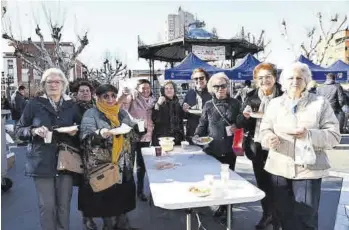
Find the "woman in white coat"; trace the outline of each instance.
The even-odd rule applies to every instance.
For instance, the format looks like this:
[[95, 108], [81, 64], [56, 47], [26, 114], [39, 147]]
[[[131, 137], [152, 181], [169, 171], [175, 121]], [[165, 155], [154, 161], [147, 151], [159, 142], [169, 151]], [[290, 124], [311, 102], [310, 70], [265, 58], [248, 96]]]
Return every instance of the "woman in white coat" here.
[[282, 229], [285, 230], [318, 230], [318, 210], [320, 198], [322, 178], [328, 175], [328, 170], [330, 167], [325, 150], [329, 149], [338, 144], [340, 140], [339, 123], [328, 101], [322, 97], [309, 93], [306, 89], [307, 84], [312, 80], [310, 70], [307, 65], [297, 62], [285, 68], [282, 73], [280, 78], [280, 82], [285, 92], [282, 96], [271, 100], [264, 116], [260, 127], [262, 139], [262, 146], [269, 149], [269, 152], [265, 167], [265, 170], [272, 174], [272, 185], [273, 189], [277, 215], [281, 222]]

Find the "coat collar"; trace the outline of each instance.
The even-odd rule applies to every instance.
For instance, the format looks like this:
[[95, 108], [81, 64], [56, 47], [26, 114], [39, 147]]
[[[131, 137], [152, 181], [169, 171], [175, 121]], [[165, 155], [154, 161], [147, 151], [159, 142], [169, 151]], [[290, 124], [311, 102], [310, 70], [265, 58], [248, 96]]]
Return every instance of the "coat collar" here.
[[[46, 94], [43, 95], [38, 98], [39, 101], [45, 109], [49, 111], [50, 113], [57, 114], [57, 113], [54, 109], [50, 103]], [[63, 94], [62, 96], [63, 98], [63, 102], [61, 108], [60, 107], [59, 111], [66, 109], [65, 108], [71, 107], [73, 103], [72, 104], [72, 99], [67, 95]]]

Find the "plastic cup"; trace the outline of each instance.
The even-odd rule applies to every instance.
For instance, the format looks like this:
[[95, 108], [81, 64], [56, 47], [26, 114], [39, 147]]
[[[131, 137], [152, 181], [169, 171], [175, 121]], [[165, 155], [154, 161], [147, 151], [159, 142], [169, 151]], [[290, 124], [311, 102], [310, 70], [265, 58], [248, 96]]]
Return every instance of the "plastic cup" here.
[[156, 157], [160, 157], [162, 154], [162, 150], [161, 146], [156, 146], [155, 149], [155, 153]]
[[51, 143], [52, 141], [52, 132], [51, 131], [47, 131], [46, 135], [44, 139], [44, 142], [47, 143]]
[[221, 172], [229, 172], [229, 164], [221, 164]]
[[207, 184], [211, 186], [213, 185], [214, 181], [214, 175], [208, 174], [209, 175], [204, 175], [204, 179]]
[[230, 176], [230, 172], [229, 171], [225, 172], [227, 171], [219, 173], [221, 174], [221, 180], [223, 184], [227, 184], [229, 180]]
[[137, 123], [139, 132], [144, 132], [145, 130], [145, 121], [143, 120], [138, 120]]

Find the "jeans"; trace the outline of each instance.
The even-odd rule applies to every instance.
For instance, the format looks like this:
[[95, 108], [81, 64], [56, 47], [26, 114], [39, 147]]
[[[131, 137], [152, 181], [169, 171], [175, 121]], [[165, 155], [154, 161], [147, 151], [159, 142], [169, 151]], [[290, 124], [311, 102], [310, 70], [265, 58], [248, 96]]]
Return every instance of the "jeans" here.
[[284, 178], [280, 176], [272, 175], [273, 195], [277, 216], [281, 223], [282, 230], [318, 230], [318, 211], [320, 199], [322, 179], [293, 180]]
[[342, 111], [338, 111], [340, 112], [336, 112], [335, 114], [339, 122], [339, 124], [340, 132], [343, 133], [345, 126], [344, 127], [345, 123], [345, 119], [346, 117], [344, 112]]
[[38, 202], [40, 214], [40, 222], [42, 230], [69, 230], [70, 205], [73, 189], [73, 179], [71, 175], [65, 174], [61, 174], [56, 177], [52, 178], [40, 177], [34, 177], [34, 182], [36, 189], [38, 197]]
[[149, 147], [150, 143], [151, 142], [139, 142], [137, 143], [136, 144], [136, 155], [137, 173], [137, 192], [138, 194], [143, 193], [144, 182], [145, 170], [145, 166], [143, 157], [141, 152], [141, 148], [145, 147]]

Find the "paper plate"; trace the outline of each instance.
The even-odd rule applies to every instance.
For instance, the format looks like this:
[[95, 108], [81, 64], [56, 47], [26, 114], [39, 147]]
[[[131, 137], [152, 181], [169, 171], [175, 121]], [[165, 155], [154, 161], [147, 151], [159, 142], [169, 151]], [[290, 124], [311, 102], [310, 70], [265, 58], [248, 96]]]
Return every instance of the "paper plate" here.
[[200, 137], [197, 139], [192, 139], [193, 143], [199, 145], [206, 145], [212, 142], [213, 140], [213, 138], [211, 137]]
[[78, 125], [74, 125], [76, 126], [63, 127], [57, 128], [55, 130], [60, 133], [69, 133], [74, 131], [78, 131]]
[[122, 124], [120, 127], [112, 129], [109, 131], [114, 135], [121, 135], [129, 133], [132, 129], [131, 127], [123, 123]]
[[210, 188], [203, 186], [193, 186], [189, 188], [189, 192], [198, 197], [205, 197], [210, 196], [212, 191], [211, 190]]
[[187, 111], [192, 114], [201, 115], [202, 114], [202, 110], [194, 110], [192, 109]]
[[263, 118], [263, 114], [257, 113], [252, 113], [254, 112], [250, 113], [250, 116], [253, 118]]

